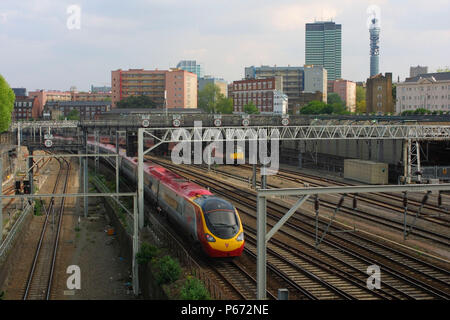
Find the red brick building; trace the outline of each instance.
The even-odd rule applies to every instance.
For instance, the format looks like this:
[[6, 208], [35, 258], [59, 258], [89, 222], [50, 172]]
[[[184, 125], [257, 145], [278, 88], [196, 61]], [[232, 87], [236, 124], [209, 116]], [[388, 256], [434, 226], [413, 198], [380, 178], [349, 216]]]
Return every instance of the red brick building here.
[[21, 120], [25, 120], [36, 119], [41, 116], [41, 106], [38, 98], [36, 97], [21, 96], [17, 96], [14, 104], [14, 108], [12, 114], [12, 121]]
[[265, 112], [270, 113], [274, 111], [275, 98], [276, 94], [275, 90], [282, 91], [282, 83], [280, 77], [267, 77], [269, 78], [251, 79], [247, 79], [235, 81], [229, 86], [229, 97], [233, 97], [234, 112], [244, 112], [244, 106], [252, 101], [259, 111], [263, 113]]

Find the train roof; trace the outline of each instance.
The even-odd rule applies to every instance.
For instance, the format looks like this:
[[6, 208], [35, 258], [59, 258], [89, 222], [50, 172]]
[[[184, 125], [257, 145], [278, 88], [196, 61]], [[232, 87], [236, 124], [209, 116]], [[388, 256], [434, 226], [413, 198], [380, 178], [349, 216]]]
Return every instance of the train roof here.
[[[210, 191], [184, 178], [169, 170], [164, 167], [151, 162], [144, 161], [144, 171], [145, 171], [164, 183], [168, 187], [175, 191], [175, 192], [189, 198], [205, 195], [213, 195]], [[119, 147], [119, 154], [128, 160], [134, 163], [137, 163], [137, 158], [131, 157], [126, 156], [125, 150]], [[109, 150], [114, 153], [116, 152], [116, 146], [109, 144], [97, 143], [102, 147]], [[92, 142], [90, 143], [94, 144], [97, 142]]]
[[198, 196], [207, 195], [213, 195], [209, 190], [205, 189], [197, 184], [190, 181], [163, 167], [152, 163], [147, 163], [147, 168], [143, 169], [172, 189], [178, 193], [190, 198]]

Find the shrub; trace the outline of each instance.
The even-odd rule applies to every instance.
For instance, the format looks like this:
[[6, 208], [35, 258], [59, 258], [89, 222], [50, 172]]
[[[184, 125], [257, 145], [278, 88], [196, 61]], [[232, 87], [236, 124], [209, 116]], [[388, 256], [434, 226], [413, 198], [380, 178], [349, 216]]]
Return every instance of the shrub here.
[[143, 242], [139, 251], [136, 255], [136, 259], [139, 265], [140, 264], [147, 264], [153, 258], [157, 256], [159, 252], [158, 248], [154, 246], [144, 242], [144, 244]]
[[35, 200], [34, 213], [37, 216], [41, 216], [42, 214], [42, 205], [41, 201]]
[[209, 292], [206, 289], [201, 281], [196, 278], [188, 278], [185, 282], [180, 294], [181, 299], [186, 300], [209, 300], [210, 298]]
[[181, 268], [178, 262], [169, 256], [165, 256], [156, 262], [159, 271], [156, 277], [158, 284], [164, 284], [171, 283], [179, 279], [181, 272]]

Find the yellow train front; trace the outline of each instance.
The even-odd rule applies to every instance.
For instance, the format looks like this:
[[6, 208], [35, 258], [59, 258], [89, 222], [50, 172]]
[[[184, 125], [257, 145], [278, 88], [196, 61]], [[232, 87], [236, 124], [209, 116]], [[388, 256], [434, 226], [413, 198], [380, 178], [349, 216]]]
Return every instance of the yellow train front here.
[[194, 200], [200, 207], [202, 212], [201, 226], [202, 234], [198, 237], [202, 246], [204, 251], [211, 257], [233, 257], [240, 256], [244, 248], [244, 233], [242, 223], [236, 208], [227, 201], [215, 196], [209, 196], [207, 197], [201, 197]]
[[243, 162], [244, 158], [244, 153], [241, 147], [237, 146], [238, 147], [235, 147], [234, 151], [229, 154], [229, 158], [233, 161], [233, 164], [238, 164], [238, 161]]

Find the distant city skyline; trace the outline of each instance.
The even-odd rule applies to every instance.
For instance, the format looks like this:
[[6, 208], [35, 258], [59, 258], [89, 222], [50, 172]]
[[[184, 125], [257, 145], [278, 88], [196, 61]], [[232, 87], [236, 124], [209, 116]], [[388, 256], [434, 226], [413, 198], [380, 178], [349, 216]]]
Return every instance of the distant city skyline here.
[[425, 2], [417, 0], [380, 0], [366, 1], [362, 0], [324, 1], [281, 0], [261, 2], [257, 0], [231, 0], [225, 1], [137, 0], [125, 2], [117, 0], [76, 1], [81, 10], [79, 28], [70, 28], [68, 8], [74, 2], [66, 0], [1, 0], [0, 5], [0, 39], [2, 46], [0, 53], [0, 72], [12, 87], [25, 87], [29, 91], [40, 89], [69, 90], [74, 85], [81, 91], [88, 91], [91, 86], [110, 86], [110, 70], [137, 68], [166, 70], [175, 66], [181, 60], [199, 60], [208, 74], [222, 78], [229, 82], [244, 78], [244, 67], [254, 65], [304, 66], [305, 62], [305, 24], [316, 21], [331, 20], [342, 25], [342, 78], [354, 81], [365, 81], [369, 76], [368, 6], [375, 5], [380, 8], [381, 41], [383, 49], [379, 72], [392, 72], [395, 80], [408, 78], [410, 66], [427, 65], [430, 72], [449, 65], [450, 39], [450, 26], [448, 22], [450, 7], [448, 0], [432, 0]]

